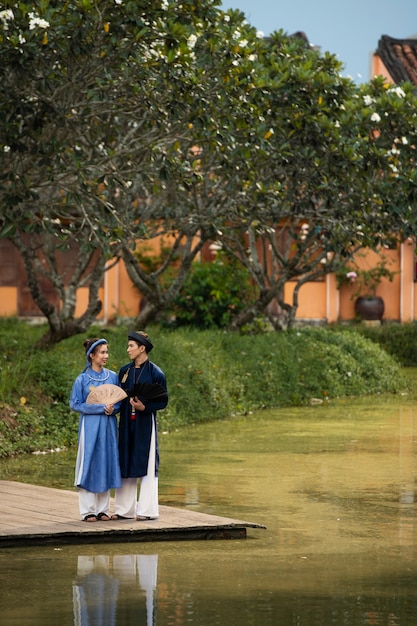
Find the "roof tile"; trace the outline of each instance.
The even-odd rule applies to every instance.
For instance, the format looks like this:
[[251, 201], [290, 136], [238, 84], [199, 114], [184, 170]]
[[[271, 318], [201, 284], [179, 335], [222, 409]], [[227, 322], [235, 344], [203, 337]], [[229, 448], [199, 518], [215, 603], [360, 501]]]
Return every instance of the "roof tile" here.
[[395, 83], [399, 83], [408, 81], [417, 86], [417, 38], [401, 39], [396, 39], [384, 34], [378, 42], [378, 46], [376, 53], [381, 59]]

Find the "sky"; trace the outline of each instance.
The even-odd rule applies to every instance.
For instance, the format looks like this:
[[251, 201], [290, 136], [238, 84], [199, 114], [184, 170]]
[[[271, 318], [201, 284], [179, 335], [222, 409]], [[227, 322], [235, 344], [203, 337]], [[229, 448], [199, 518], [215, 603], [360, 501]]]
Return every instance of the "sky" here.
[[302, 30], [312, 45], [320, 47], [322, 52], [328, 51], [336, 55], [343, 64], [342, 75], [351, 77], [356, 83], [367, 82], [371, 77], [371, 58], [382, 35], [403, 39], [417, 36], [417, 0], [230, 0], [222, 0], [221, 10], [238, 9], [244, 13], [248, 22], [266, 35], [281, 29], [289, 35]]

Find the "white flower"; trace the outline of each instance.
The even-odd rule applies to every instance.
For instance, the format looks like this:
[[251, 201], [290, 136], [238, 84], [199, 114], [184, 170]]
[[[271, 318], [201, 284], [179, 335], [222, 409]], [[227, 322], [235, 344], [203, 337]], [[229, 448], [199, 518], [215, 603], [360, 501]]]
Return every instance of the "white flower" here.
[[407, 145], [408, 144], [408, 140], [407, 138], [403, 136], [401, 139], [401, 141], [403, 145]]
[[117, 5], [121, 5], [123, 0], [115, 0], [115, 4]]
[[4, 30], [8, 30], [8, 21], [10, 21], [14, 19], [14, 15], [12, 10], [10, 9], [5, 9], [7, 10], [0, 11], [0, 21], [2, 21], [3, 22]]
[[192, 34], [193, 35], [190, 35], [187, 41], [187, 46], [188, 44], [189, 49], [193, 49], [195, 47], [197, 40], [197, 39], [196, 35]]
[[47, 21], [37, 16], [32, 12], [30, 12], [29, 15], [29, 29], [32, 30], [36, 28], [37, 26], [45, 29], [49, 27], [51, 25]]
[[260, 39], [263, 39], [264, 37], [264, 32], [259, 30], [256, 33], [256, 37]]
[[242, 47], [242, 48], [247, 46], [248, 42], [246, 39], [242, 39], [239, 43], [239, 46]]
[[5, 145], [3, 149], [4, 152], [6, 153], [10, 152], [11, 148], [9, 145]]
[[405, 97], [406, 95], [404, 91], [401, 87], [398, 86], [390, 89], [389, 90], [390, 93], [394, 93], [399, 97]]
[[375, 99], [373, 98], [369, 95], [365, 95], [364, 97], [363, 95], [364, 102], [366, 106], [370, 106], [371, 104], [375, 102]]
[[[164, 10], [167, 10], [169, 8], [169, 4], [167, 0], [162, 0], [161, 4], [161, 8]], [[119, 0], [120, 2], [122, 1], [120, 0]]]
[[371, 121], [376, 122], [382, 121], [381, 120], [381, 118], [379, 114], [375, 112], [371, 115]]
[[26, 40], [24, 36], [20, 33], [19, 33], [18, 37], [20, 45], [21, 44], [27, 43], [26, 42]]
[[336, 128], [339, 128], [340, 126], [340, 122], [337, 120], [336, 120], [334, 125], [335, 125]]

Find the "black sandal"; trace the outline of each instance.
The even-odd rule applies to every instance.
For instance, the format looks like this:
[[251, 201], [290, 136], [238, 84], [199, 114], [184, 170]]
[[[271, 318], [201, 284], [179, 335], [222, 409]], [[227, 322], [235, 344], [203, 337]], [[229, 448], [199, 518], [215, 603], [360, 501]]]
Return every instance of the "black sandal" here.
[[96, 516], [98, 521], [110, 521], [111, 519], [109, 515], [104, 512], [101, 512]]
[[122, 516], [118, 514], [115, 514], [111, 516], [111, 519], [114, 520], [124, 520], [129, 519], [129, 518]]
[[84, 517], [83, 521], [88, 522], [94, 522], [98, 521], [98, 516], [97, 516], [94, 514], [89, 514]]

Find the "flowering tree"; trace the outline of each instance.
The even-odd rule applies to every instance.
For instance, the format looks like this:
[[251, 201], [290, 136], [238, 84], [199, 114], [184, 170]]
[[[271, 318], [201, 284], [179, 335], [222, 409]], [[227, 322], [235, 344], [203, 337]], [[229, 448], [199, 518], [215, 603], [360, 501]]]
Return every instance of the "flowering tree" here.
[[[169, 5], [167, 0], [156, 2], [88, 1], [80, 0], [72, 3], [38, 2], [8, 2], [0, 15], [0, 85], [1, 135], [0, 200], [2, 205], [0, 236], [8, 237], [22, 254], [33, 298], [49, 322], [49, 332], [44, 342], [53, 342], [87, 329], [101, 308], [98, 291], [108, 258], [116, 257], [121, 248], [129, 249], [133, 237], [145, 238], [154, 234], [161, 217], [161, 207], [156, 195], [151, 208], [148, 199], [163, 175], [165, 152], [183, 129], [175, 112], [181, 110], [181, 93], [191, 79], [187, 73], [194, 43], [193, 25], [208, 18], [215, 4], [210, 0]], [[84, 313], [75, 320], [76, 289], [84, 284], [89, 288], [89, 303]], [[58, 255], [68, 249], [78, 253], [78, 262], [64, 275]], [[45, 275], [55, 290], [60, 304], [53, 304], [42, 290], [42, 279]]]
[[[242, 154], [236, 151], [235, 137], [237, 124], [246, 119], [244, 128], [250, 128], [255, 121], [245, 95], [252, 87], [255, 53], [259, 40], [256, 30], [248, 25], [238, 11], [227, 15], [220, 12], [209, 14], [197, 24], [187, 41], [192, 50], [186, 75], [178, 78], [181, 89], [181, 110], [174, 110], [175, 128], [180, 128], [170, 144], [165, 144], [162, 150], [154, 151], [155, 178], [135, 176], [133, 185], [129, 192], [131, 199], [118, 213], [119, 219], [122, 212], [125, 225], [122, 240], [122, 254], [130, 277], [146, 299], [146, 305], [138, 315], [137, 323], [143, 327], [159, 312], [163, 311], [179, 292], [186, 279], [192, 264], [205, 243], [219, 236], [218, 226], [226, 221], [236, 205], [237, 194], [241, 184], [240, 171]], [[169, 237], [172, 244], [167, 255], [155, 262], [151, 271], [143, 262], [143, 256], [136, 254], [135, 243], [143, 237], [151, 238], [156, 236]], [[137, 219], [137, 189], [147, 190], [147, 197], [141, 201], [145, 212], [140, 224]]]
[[[280, 306], [280, 315], [272, 320], [278, 329], [290, 326], [295, 318], [299, 291], [304, 283], [338, 270], [361, 248], [379, 246], [415, 234], [416, 175], [414, 165], [414, 155], [417, 136], [416, 98], [411, 85], [402, 87], [388, 86], [379, 78], [358, 89], [351, 81], [340, 76], [340, 63], [330, 55], [322, 56], [307, 47], [302, 40], [290, 40], [277, 32], [259, 52], [260, 65], [254, 79], [256, 87], [249, 96], [259, 119], [249, 134], [245, 128], [237, 149], [246, 154], [250, 143], [251, 158], [246, 161], [240, 158], [240, 173], [242, 180], [236, 210], [229, 218], [219, 238], [226, 249], [236, 254], [246, 266], [259, 290], [258, 300], [234, 320], [235, 327], [247, 322], [263, 312], [274, 297]], [[290, 280], [296, 281], [291, 303], [284, 299], [284, 286]]]
[[[0, 236], [9, 237], [23, 256], [32, 296], [49, 322], [48, 342], [86, 330], [101, 308], [97, 292], [109, 260], [123, 257], [130, 277], [148, 301], [137, 322], [144, 326], [176, 296], [205, 241], [216, 239], [247, 267], [259, 292], [256, 304], [235, 320], [235, 326], [251, 319], [276, 298], [282, 311], [277, 327], [287, 327], [294, 319], [300, 287], [307, 282], [339, 268], [357, 248], [383, 243], [386, 236], [405, 236], [415, 231], [412, 207], [415, 199], [414, 147], [416, 143], [415, 97], [409, 87], [387, 88], [380, 79], [359, 88], [339, 74], [341, 65], [333, 56], [312, 50], [302, 38], [289, 38], [280, 32], [265, 40], [236, 12], [222, 13], [214, 0], [155, 1], [77, 0], [68, 4], [42, 0], [30, 3], [11, 1], [0, 14], [0, 202]], [[169, 251], [150, 267], [136, 249], [159, 236], [170, 242]], [[89, 288], [87, 309], [75, 319], [76, 289], [83, 284]], [[69, 249], [77, 252], [77, 261], [64, 273], [59, 255]], [[42, 290], [42, 275], [46, 275], [56, 292], [59, 304], [52, 303]], [[297, 280], [292, 303], [284, 302], [284, 285], [289, 280]]]

